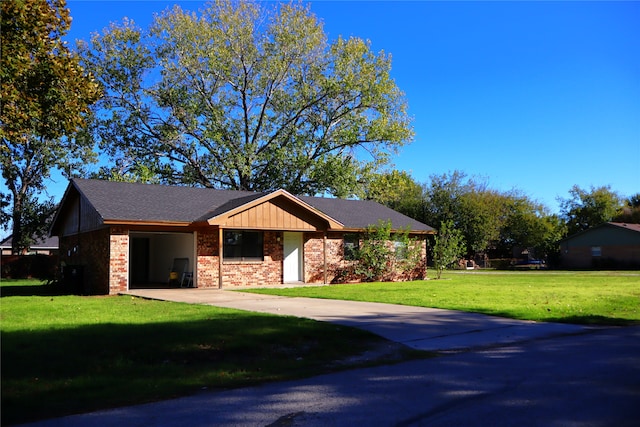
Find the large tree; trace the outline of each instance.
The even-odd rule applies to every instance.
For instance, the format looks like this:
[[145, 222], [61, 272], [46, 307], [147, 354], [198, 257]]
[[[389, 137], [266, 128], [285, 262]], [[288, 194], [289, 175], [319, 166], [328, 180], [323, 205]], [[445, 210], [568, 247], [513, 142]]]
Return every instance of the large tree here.
[[458, 171], [454, 171], [447, 174], [437, 175], [432, 175], [429, 182], [424, 187], [424, 193], [425, 205], [423, 222], [430, 224], [440, 224], [451, 220], [454, 227], [463, 234], [468, 257], [484, 253], [494, 245], [499, 235], [500, 226], [504, 216], [504, 195], [489, 188], [487, 184], [480, 179], [467, 177], [465, 173]]
[[507, 259], [513, 255], [513, 248], [532, 250], [535, 257], [546, 259], [552, 264], [557, 260], [558, 250], [558, 242], [565, 234], [566, 226], [558, 215], [551, 214], [545, 206], [532, 200], [528, 197], [518, 192], [514, 191], [506, 198], [504, 207], [505, 217], [501, 227], [499, 239], [494, 256]]
[[321, 24], [305, 5], [220, 0], [209, 4], [198, 13], [187, 12], [177, 6], [157, 16], [147, 30], [128, 20], [114, 24], [80, 48], [85, 64], [98, 77], [107, 95], [97, 106], [96, 136], [103, 148], [121, 164], [144, 165], [160, 177], [163, 182], [257, 191], [282, 188], [298, 194], [328, 193], [340, 196], [355, 194], [362, 177], [389, 161], [387, 156], [413, 137], [404, 96], [390, 76], [391, 60], [388, 54], [372, 52], [370, 43], [355, 37], [328, 41]]
[[92, 157], [91, 142], [77, 137], [84, 124], [85, 115], [89, 112], [88, 105], [99, 97], [99, 87], [80, 65], [78, 58], [71, 53], [61, 38], [69, 29], [71, 19], [64, 0], [3, 0], [1, 4], [0, 32], [2, 51], [0, 58], [0, 159], [2, 163], [2, 175], [10, 194], [1, 196], [10, 203], [13, 237], [13, 251], [18, 252], [28, 246], [33, 233], [38, 234], [47, 229], [41, 226], [51, 214], [51, 201], [42, 201], [39, 197], [53, 168], [58, 168], [68, 173], [78, 168]]
[[583, 189], [576, 185], [569, 190], [570, 197], [567, 199], [560, 199], [561, 212], [566, 222], [569, 234], [573, 234], [612, 220], [623, 212], [623, 200], [616, 192], [612, 191], [610, 186], [605, 186], [597, 187], [591, 186], [590, 190]]
[[422, 186], [413, 179], [409, 173], [402, 171], [393, 170], [387, 172], [370, 174], [369, 179], [365, 184], [363, 191], [363, 198], [376, 201], [415, 219], [421, 220], [424, 208], [423, 190]]
[[637, 193], [629, 197], [628, 197], [622, 209], [622, 212], [613, 219], [616, 221], [621, 222], [636, 223], [640, 223], [640, 193]]

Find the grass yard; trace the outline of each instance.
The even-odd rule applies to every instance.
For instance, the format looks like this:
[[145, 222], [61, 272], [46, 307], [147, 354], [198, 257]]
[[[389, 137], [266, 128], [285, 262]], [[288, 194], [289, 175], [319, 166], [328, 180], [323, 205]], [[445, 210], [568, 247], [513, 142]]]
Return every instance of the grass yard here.
[[[0, 331], [2, 335], [2, 425], [193, 394], [202, 390], [229, 388], [314, 375], [355, 366], [427, 357], [427, 353], [405, 350], [382, 351], [380, 359], [358, 360], [347, 365], [338, 363], [373, 349], [392, 348], [388, 342], [367, 332], [314, 321], [205, 306], [153, 301], [125, 296], [98, 297], [58, 296], [55, 289], [32, 281], [5, 281], [0, 290]], [[255, 289], [258, 293], [381, 302], [469, 311], [529, 320], [608, 325], [640, 324], [640, 272], [558, 272], [536, 271], [532, 272], [449, 272], [442, 279], [399, 283], [375, 283], [280, 289]]]
[[640, 272], [614, 271], [592, 272], [541, 271], [519, 272], [475, 271], [471, 272], [450, 272], [443, 274], [442, 279], [396, 283], [372, 283], [277, 289], [257, 289], [250, 292], [291, 296], [351, 300], [389, 303], [459, 310], [528, 320], [584, 324], [613, 325], [628, 325], [640, 323]]
[[40, 419], [192, 394], [204, 390], [238, 387], [264, 382], [304, 377], [345, 368], [428, 356], [424, 353], [404, 350], [383, 353], [380, 360], [361, 359], [346, 365], [337, 362], [373, 349], [390, 348], [391, 344], [375, 335], [359, 330], [298, 318], [277, 316], [204, 306], [145, 300], [128, 296], [90, 297], [53, 295], [52, 289], [33, 281], [2, 281], [0, 305], [0, 329], [2, 336], [2, 426]]

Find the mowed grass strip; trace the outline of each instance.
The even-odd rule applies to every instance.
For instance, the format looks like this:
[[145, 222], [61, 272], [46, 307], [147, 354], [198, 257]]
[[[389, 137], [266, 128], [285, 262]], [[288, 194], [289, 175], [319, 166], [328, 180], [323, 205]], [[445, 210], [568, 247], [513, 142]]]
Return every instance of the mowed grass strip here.
[[[388, 344], [384, 339], [363, 331], [299, 318], [277, 316], [206, 306], [153, 301], [125, 296], [97, 297], [63, 296], [11, 296], [11, 283], [3, 282], [3, 297], [0, 301], [2, 344], [2, 425], [17, 423], [192, 394], [204, 390], [230, 388], [309, 376], [343, 369], [336, 362]], [[423, 353], [403, 350], [400, 360], [427, 356]], [[385, 360], [361, 360], [357, 366], [381, 363]], [[27, 293], [24, 281], [16, 284], [22, 294]]]
[[448, 272], [443, 275], [443, 279], [394, 283], [371, 283], [276, 289], [257, 289], [250, 292], [297, 297], [307, 297], [377, 302], [467, 311], [527, 320], [595, 325], [630, 325], [640, 323], [640, 273], [625, 271], [597, 272], [565, 272], [543, 271], [521, 272]]

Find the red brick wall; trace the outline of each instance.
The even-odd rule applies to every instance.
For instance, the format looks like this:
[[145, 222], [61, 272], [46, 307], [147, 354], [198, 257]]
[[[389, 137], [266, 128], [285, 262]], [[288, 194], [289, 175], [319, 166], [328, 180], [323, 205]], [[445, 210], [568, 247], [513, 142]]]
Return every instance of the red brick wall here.
[[219, 288], [219, 269], [218, 246], [218, 230], [211, 232], [197, 232], [197, 273], [196, 282], [198, 287], [203, 288]]
[[407, 264], [402, 260], [396, 260], [395, 263], [394, 270], [387, 280], [396, 281], [404, 281], [425, 279], [427, 273], [426, 270], [427, 263], [426, 252], [426, 237], [420, 236], [415, 244], [420, 245], [420, 258], [417, 263], [411, 265]]
[[640, 267], [640, 245], [633, 245], [601, 246], [601, 255], [597, 257], [592, 256], [592, 246], [572, 246], [570, 247], [565, 244], [561, 247], [562, 265], [565, 268], [576, 268], [580, 269], [601, 268], [635, 268]]
[[[127, 291], [129, 276], [129, 229], [122, 227], [111, 227], [74, 236], [68, 236], [60, 238], [60, 259], [63, 265], [77, 265], [82, 266], [83, 275], [81, 292], [87, 294], [115, 294]], [[223, 262], [222, 273], [223, 286], [227, 287], [253, 285], [282, 285], [283, 273], [283, 245], [281, 232], [264, 232], [264, 259], [260, 262]], [[218, 229], [211, 232], [203, 231], [197, 232], [197, 286], [201, 288], [219, 288], [219, 276]], [[353, 262], [343, 260], [343, 239], [341, 233], [329, 233], [326, 240], [326, 261], [327, 265], [326, 278], [328, 283], [356, 282], [361, 279], [353, 274]], [[325, 279], [324, 233], [304, 233], [304, 278], [306, 283], [324, 283]], [[411, 280], [425, 277], [426, 255], [426, 242], [423, 238], [420, 243], [422, 247], [422, 260], [417, 268], [407, 272], [402, 272], [393, 267], [386, 280]]]
[[93, 295], [114, 294], [126, 291], [128, 287], [129, 263], [129, 240], [128, 229], [120, 227], [113, 227], [60, 238], [60, 258], [62, 266], [80, 266], [82, 274], [80, 293]]
[[83, 294], [108, 294], [110, 289], [109, 282], [109, 250], [110, 246], [109, 235], [109, 228], [70, 236], [64, 236], [59, 239], [60, 251], [60, 261], [64, 273], [64, 266], [80, 266], [82, 274], [80, 287], [77, 291]]
[[283, 278], [282, 263], [283, 265], [283, 250], [282, 233], [276, 232], [264, 232], [264, 257], [262, 262], [258, 261], [232, 262], [223, 262], [223, 286], [227, 287], [253, 285], [277, 285], [282, 284]]
[[[357, 276], [353, 270], [355, 265], [354, 261], [343, 260], [344, 246], [343, 236], [338, 233], [329, 233], [326, 240], [327, 283], [359, 282], [363, 279]], [[304, 253], [305, 261], [305, 283], [324, 283], [324, 276], [323, 233], [305, 233]], [[404, 272], [400, 261], [394, 262], [384, 280], [394, 281], [423, 279], [426, 275], [426, 238], [419, 237], [418, 243], [421, 247], [421, 260], [414, 268]]]
[[326, 247], [326, 279], [327, 283], [331, 283], [336, 282], [336, 278], [343, 278], [343, 272], [349, 269], [351, 262], [343, 260], [343, 254], [344, 248], [342, 235], [335, 233], [329, 233], [326, 240], [326, 245], [323, 241], [324, 233], [305, 233], [304, 238], [304, 275], [306, 283], [324, 283], [325, 279], [324, 248]]
[[129, 230], [122, 227], [111, 227], [110, 244], [109, 279], [109, 294], [117, 294], [121, 292], [126, 292], [128, 288], [129, 268]]

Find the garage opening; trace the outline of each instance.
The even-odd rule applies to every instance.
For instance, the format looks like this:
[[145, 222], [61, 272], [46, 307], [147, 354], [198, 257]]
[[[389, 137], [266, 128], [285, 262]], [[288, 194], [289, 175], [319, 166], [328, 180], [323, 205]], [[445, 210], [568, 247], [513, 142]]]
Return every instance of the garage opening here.
[[191, 287], [195, 286], [194, 279], [195, 241], [193, 233], [153, 233], [131, 232], [130, 236], [129, 259], [129, 289], [156, 288], [163, 288], [187, 286]]

